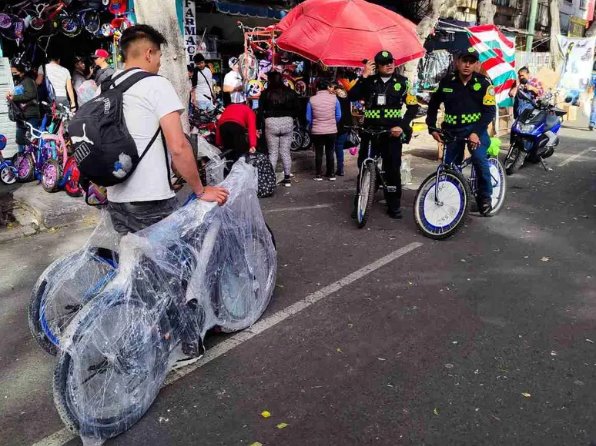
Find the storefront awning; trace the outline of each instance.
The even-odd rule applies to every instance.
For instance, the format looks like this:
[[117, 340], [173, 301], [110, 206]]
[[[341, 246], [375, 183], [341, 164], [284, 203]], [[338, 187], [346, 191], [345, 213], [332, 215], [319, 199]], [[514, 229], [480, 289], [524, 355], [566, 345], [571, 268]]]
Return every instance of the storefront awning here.
[[277, 20], [281, 20], [286, 15], [288, 11], [287, 9], [270, 7], [261, 5], [241, 4], [225, 1], [214, 0], [214, 3], [218, 12], [226, 14], [239, 16], [261, 18], [265, 18]]

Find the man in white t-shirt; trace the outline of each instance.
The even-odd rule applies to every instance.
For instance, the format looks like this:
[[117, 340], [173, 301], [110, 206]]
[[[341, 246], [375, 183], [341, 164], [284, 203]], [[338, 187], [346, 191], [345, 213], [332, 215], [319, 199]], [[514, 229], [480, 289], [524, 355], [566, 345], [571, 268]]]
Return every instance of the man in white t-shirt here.
[[231, 70], [224, 76], [223, 89], [224, 93], [230, 94], [231, 103], [245, 103], [246, 98], [243, 85], [242, 78], [239, 72], [239, 60], [235, 56], [229, 59], [228, 64]]
[[193, 60], [195, 64], [196, 76], [196, 86], [192, 92], [191, 98], [194, 106], [199, 108], [201, 110], [210, 111], [214, 110], [213, 80], [212, 71], [207, 67], [203, 54], [198, 54], [194, 56]]
[[[174, 211], [177, 207], [177, 200], [171, 187], [168, 166], [170, 156], [179, 173], [187, 182], [199, 199], [223, 204], [227, 201], [228, 191], [219, 187], [202, 186], [191, 146], [183, 132], [180, 116], [184, 107], [171, 83], [166, 78], [159, 76], [152, 76], [140, 80], [126, 91], [123, 96], [124, 117], [129, 132], [135, 141], [140, 157], [160, 126], [170, 155], [166, 157], [161, 137], [157, 137], [131, 176], [123, 183], [108, 188], [109, 211], [114, 228], [120, 233], [135, 232], [160, 221]], [[155, 29], [147, 25], [136, 25], [124, 31], [120, 41], [126, 67], [139, 67], [117, 79], [116, 85], [140, 69], [155, 74], [159, 72], [161, 53], [160, 46], [167, 43], [164, 37]]]
[[60, 58], [57, 54], [50, 55], [50, 62], [45, 65], [45, 75], [44, 72], [44, 67], [40, 66], [38, 70], [38, 76], [46, 76], [53, 88], [55, 96], [55, 101], [66, 106], [70, 106], [71, 110], [76, 110], [76, 103], [73, 86], [70, 72], [65, 68], [60, 65]]

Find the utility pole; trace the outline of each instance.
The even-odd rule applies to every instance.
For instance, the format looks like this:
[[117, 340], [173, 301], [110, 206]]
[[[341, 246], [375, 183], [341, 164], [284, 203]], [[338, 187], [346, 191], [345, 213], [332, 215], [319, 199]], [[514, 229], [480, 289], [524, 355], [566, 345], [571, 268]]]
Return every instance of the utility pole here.
[[529, 17], [527, 41], [526, 46], [526, 51], [529, 55], [532, 51], [533, 40], [534, 36], [536, 19], [538, 6], [538, 0], [531, 0], [530, 13]]

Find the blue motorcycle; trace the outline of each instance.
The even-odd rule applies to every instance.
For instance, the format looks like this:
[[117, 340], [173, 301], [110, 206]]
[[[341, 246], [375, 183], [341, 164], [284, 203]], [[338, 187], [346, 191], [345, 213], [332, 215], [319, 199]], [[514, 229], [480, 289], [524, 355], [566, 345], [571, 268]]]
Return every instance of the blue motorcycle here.
[[511, 175], [520, 169], [526, 161], [534, 163], [540, 162], [546, 171], [548, 169], [543, 161], [554, 154], [555, 148], [559, 143], [558, 133], [562, 125], [562, 118], [567, 112], [556, 107], [550, 103], [550, 95], [537, 102], [532, 99], [522, 90], [517, 93], [521, 95], [533, 106], [521, 112], [511, 128], [511, 143], [509, 151], [505, 159], [504, 164], [507, 174]]

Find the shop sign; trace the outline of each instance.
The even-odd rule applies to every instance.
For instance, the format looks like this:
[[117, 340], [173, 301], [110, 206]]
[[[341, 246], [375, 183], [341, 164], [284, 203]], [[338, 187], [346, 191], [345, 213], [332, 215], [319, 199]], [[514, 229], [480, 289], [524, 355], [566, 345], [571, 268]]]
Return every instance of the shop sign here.
[[198, 52], [198, 43], [197, 30], [196, 15], [195, 0], [184, 0], [184, 37], [187, 61], [187, 64], [192, 63], [194, 55]]

